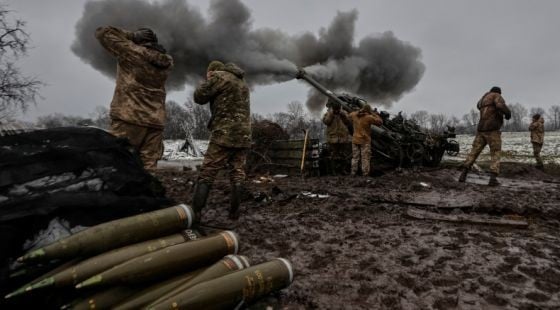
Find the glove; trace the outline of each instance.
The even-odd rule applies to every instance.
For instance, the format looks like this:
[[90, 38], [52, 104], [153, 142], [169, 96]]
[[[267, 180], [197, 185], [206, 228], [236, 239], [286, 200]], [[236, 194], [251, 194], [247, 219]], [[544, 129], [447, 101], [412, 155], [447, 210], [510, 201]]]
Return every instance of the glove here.
[[158, 42], [157, 37], [154, 32], [151, 29], [147, 28], [141, 28], [134, 32], [133, 31], [133, 36], [132, 41], [136, 44], [140, 44], [152, 42]]

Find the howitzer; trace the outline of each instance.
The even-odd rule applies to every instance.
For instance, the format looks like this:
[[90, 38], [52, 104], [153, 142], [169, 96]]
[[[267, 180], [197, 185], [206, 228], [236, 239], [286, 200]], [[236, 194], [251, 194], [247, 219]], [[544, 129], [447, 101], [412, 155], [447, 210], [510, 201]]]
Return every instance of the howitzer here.
[[[455, 137], [454, 128], [448, 126], [448, 130], [442, 134], [433, 134], [425, 131], [412, 121], [405, 119], [400, 113], [391, 119], [389, 113], [382, 111], [379, 114], [383, 120], [383, 126], [371, 126], [372, 146], [373, 152], [379, 155], [385, 160], [397, 167], [409, 165], [417, 165], [436, 166], [440, 163], [445, 151], [451, 156], [456, 156], [459, 151], [459, 145], [456, 141], [447, 139]], [[330, 101], [337, 103], [344, 110], [349, 113], [361, 109], [367, 102], [361, 98], [349, 96], [345, 94], [341, 95], [335, 93], [326, 88], [314, 79], [304, 69], [299, 69], [296, 75], [297, 79], [304, 80], [323, 94], [328, 97]]]

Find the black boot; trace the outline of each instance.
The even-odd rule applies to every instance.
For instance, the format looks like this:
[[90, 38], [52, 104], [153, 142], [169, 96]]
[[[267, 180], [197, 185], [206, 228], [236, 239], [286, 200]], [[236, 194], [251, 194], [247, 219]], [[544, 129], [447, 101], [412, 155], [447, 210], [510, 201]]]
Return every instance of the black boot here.
[[192, 206], [195, 213], [195, 222], [200, 222], [201, 213], [202, 209], [206, 206], [207, 199], [211, 188], [211, 184], [203, 181], [198, 181], [195, 187], [195, 191], [192, 202]]
[[499, 186], [500, 184], [497, 179], [497, 173], [491, 173], [490, 178], [488, 185], [491, 186]]
[[467, 177], [467, 175], [469, 171], [469, 169], [468, 168], [464, 168], [458, 180], [460, 182], [465, 182]]
[[229, 218], [232, 220], [237, 220], [239, 217], [239, 207], [241, 202], [241, 198], [243, 191], [243, 185], [240, 183], [235, 183], [231, 185], [230, 207], [229, 214]]

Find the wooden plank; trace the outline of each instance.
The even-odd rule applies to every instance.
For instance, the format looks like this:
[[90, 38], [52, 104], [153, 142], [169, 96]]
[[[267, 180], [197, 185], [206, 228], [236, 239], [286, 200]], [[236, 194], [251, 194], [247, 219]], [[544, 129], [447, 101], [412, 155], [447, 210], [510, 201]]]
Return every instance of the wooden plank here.
[[428, 220], [433, 220], [451, 222], [473, 224], [493, 225], [506, 226], [510, 226], [520, 228], [528, 228], [528, 222], [524, 220], [516, 220], [500, 218], [490, 218], [484, 217], [477, 215], [452, 215], [442, 214], [421, 210], [414, 208], [408, 208], [406, 214], [410, 217], [415, 219]]

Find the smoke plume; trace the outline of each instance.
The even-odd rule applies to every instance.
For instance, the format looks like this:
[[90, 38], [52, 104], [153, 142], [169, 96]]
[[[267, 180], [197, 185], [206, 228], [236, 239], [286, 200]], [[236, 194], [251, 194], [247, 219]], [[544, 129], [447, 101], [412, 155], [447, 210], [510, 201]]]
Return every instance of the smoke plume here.
[[[110, 25], [132, 30], [142, 27], [150, 27], [156, 32], [161, 43], [174, 58], [175, 68], [170, 77], [168, 85], [169, 89], [182, 89], [186, 84], [195, 85], [204, 77], [207, 64], [213, 59], [236, 63], [245, 70], [248, 82], [252, 85], [263, 85], [286, 81], [294, 78], [297, 67], [302, 67], [321, 83], [335, 91], [346, 91], [374, 102], [388, 105], [400, 99], [404, 93], [412, 90], [422, 77], [425, 67], [421, 60], [421, 50], [398, 39], [390, 32], [363, 38], [356, 44], [354, 36], [357, 11], [339, 12], [328, 27], [320, 29], [318, 34], [308, 32], [297, 35], [289, 35], [280, 30], [267, 28], [256, 29], [252, 26], [250, 10], [239, 0], [212, 0], [207, 17], [185, 0], [169, 0], [158, 2], [143, 0], [102, 0], [86, 2], [83, 16], [76, 26], [76, 37], [71, 50], [84, 61], [111, 78], [116, 74], [115, 61], [101, 47], [94, 37], [95, 29], [100, 26]], [[326, 98], [317, 95], [311, 90], [308, 105], [309, 110], [321, 110]]]

